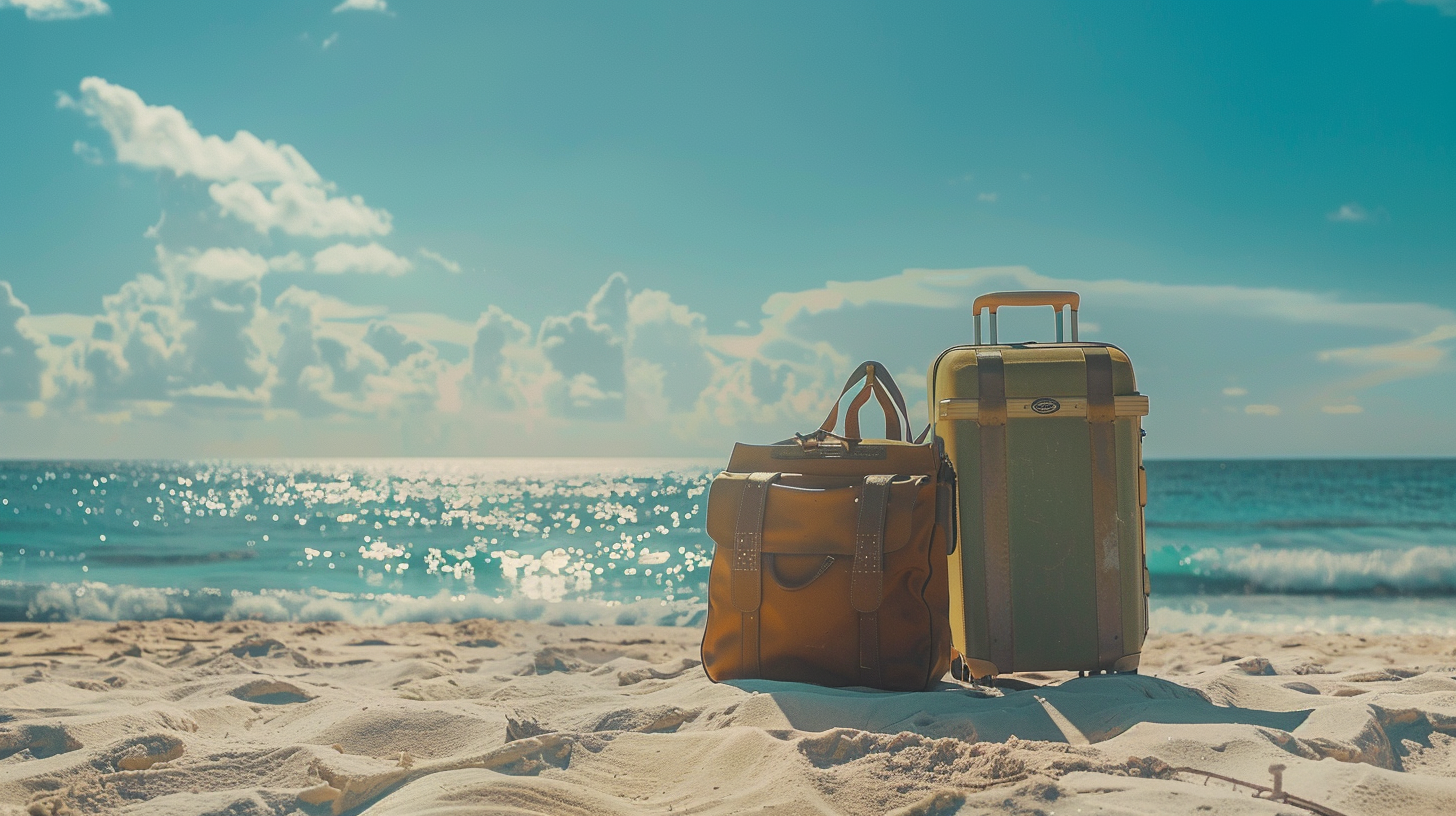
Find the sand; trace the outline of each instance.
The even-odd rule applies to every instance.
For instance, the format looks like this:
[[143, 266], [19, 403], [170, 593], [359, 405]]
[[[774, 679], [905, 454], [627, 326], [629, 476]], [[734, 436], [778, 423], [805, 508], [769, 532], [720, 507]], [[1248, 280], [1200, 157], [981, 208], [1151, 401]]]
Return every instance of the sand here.
[[[1306, 814], [1306, 802], [1346, 816], [1456, 813], [1456, 642], [1426, 637], [1161, 635], [1150, 638], [1140, 676], [1019, 675], [1021, 689], [979, 689], [948, 682], [936, 691], [912, 694], [827, 689], [763, 681], [713, 685], [697, 661], [697, 631], [683, 628], [570, 626], [484, 621], [365, 628], [341, 623], [168, 622], [0, 624], [0, 814], [535, 814], [1073, 814]], [[1191, 768], [1271, 787], [1273, 765], [1282, 765], [1282, 791], [1300, 798], [1282, 803], [1181, 768]]]

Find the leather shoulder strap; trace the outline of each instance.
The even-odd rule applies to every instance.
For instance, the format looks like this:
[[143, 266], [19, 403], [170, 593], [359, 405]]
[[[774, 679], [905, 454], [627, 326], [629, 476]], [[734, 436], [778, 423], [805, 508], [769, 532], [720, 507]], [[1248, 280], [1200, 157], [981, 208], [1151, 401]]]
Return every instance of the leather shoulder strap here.
[[859, 614], [859, 675], [861, 684], [872, 687], [882, 684], [882, 667], [880, 661], [878, 610], [883, 599], [884, 583], [884, 533], [892, 475], [878, 474], [864, 477], [856, 533], [856, 547], [851, 579], [851, 604]]
[[856, 534], [856, 547], [852, 569], [850, 601], [858, 612], [874, 612], [880, 607], [883, 595], [883, 554], [885, 525], [892, 475], [870, 475], [865, 477], [860, 503]]
[[762, 601], [762, 546], [764, 521], [769, 485], [779, 478], [779, 473], [755, 472], [750, 474], [744, 485], [735, 529], [731, 579], [731, 595], [735, 608], [745, 612], [757, 611]]

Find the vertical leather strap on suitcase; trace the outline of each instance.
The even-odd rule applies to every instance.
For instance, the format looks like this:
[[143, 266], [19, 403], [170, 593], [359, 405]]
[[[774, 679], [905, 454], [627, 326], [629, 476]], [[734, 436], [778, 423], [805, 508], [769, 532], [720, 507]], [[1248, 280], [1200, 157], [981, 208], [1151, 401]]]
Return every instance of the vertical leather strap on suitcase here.
[[859, 671], [862, 685], [875, 686], [880, 683], [879, 632], [877, 612], [882, 602], [884, 577], [883, 560], [885, 526], [892, 474], [866, 475], [861, 495], [856, 534], [856, 548], [852, 567], [850, 598], [852, 606], [859, 612]]
[[1007, 456], [1007, 407], [1005, 387], [1004, 361], [1000, 350], [990, 349], [977, 352], [980, 453], [981, 501], [986, 575], [986, 589], [989, 657], [999, 673], [1014, 671], [1014, 640], [1009, 531], [1009, 502]]
[[755, 472], [750, 475], [744, 486], [735, 529], [733, 566], [731, 574], [731, 592], [734, 605], [742, 613], [741, 655], [742, 665], [751, 677], [760, 674], [759, 611], [762, 600], [762, 547], [764, 520], [769, 486], [781, 474], [773, 472]]
[[1112, 365], [1108, 349], [1087, 347], [1084, 351], [1086, 364], [1092, 480], [1092, 514], [1094, 542], [1098, 636], [1098, 667], [1109, 672], [1125, 652], [1122, 636], [1121, 563], [1117, 513], [1118, 506], [1116, 461], [1115, 422]]

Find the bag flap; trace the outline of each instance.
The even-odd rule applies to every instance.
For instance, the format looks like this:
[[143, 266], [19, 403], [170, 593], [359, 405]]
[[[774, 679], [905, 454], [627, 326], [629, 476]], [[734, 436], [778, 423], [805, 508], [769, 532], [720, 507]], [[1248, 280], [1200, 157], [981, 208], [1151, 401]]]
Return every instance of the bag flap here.
[[933, 443], [918, 444], [884, 440], [862, 441], [846, 452], [829, 446], [808, 453], [796, 442], [762, 445], [736, 443], [726, 471], [745, 475], [754, 471], [799, 473], [806, 475], [857, 477], [860, 482], [865, 475], [877, 473], [932, 476], [938, 473], [940, 454]]
[[[768, 489], [762, 544], [763, 554], [853, 556], [859, 515], [858, 501], [863, 490], [863, 477], [827, 477], [784, 472]], [[920, 536], [928, 536], [935, 523], [933, 482], [926, 476], [896, 476], [890, 486], [883, 551], [894, 552]], [[732, 547], [747, 474], [723, 472], [715, 478], [709, 491], [706, 530], [718, 547]]]

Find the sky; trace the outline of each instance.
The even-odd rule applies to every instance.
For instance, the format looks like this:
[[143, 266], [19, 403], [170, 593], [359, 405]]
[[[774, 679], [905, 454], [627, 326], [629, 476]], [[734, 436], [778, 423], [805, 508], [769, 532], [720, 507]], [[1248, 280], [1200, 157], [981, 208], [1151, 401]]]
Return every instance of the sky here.
[[[970, 302], [999, 289], [1064, 288], [1082, 292], [1082, 337], [1125, 348], [1149, 399], [1147, 457], [1456, 456], [1456, 0], [1174, 3], [541, 2], [0, 0], [0, 457], [725, 455], [732, 441], [770, 442], [816, 426], [859, 360], [882, 360], [926, 417], [925, 371], [944, 347], [971, 341]], [[1051, 339], [1050, 312], [1023, 310], [1003, 317], [1003, 339]]]

